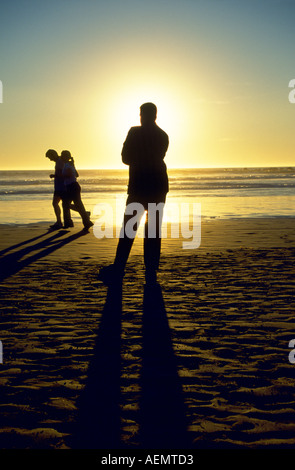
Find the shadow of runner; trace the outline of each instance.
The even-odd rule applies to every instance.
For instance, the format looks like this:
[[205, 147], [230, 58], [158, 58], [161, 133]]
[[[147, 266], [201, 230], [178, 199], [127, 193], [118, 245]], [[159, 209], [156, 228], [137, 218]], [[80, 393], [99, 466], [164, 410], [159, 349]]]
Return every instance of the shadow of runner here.
[[77, 402], [78, 412], [78, 417], [73, 437], [70, 444], [71, 448], [84, 449], [111, 449], [120, 448], [120, 431], [121, 427], [120, 412], [120, 386], [121, 364], [121, 325], [122, 303], [122, 284], [109, 287], [105, 304], [94, 348], [94, 354], [89, 366], [86, 384]]
[[[15, 274], [25, 267], [38, 260], [46, 256], [67, 244], [89, 233], [83, 230], [82, 230], [65, 238], [59, 239], [64, 235], [68, 233], [68, 232], [64, 230], [56, 233], [51, 237], [36, 244], [12, 253], [8, 254], [0, 259], [0, 282], [12, 275]], [[37, 252], [31, 256], [21, 260], [24, 256], [28, 255], [32, 252]]]
[[30, 239], [25, 240], [14, 245], [12, 245], [0, 251], [0, 256], [2, 256], [6, 253], [20, 247], [33, 242], [41, 238], [42, 238], [50, 233], [54, 233], [52, 229], [48, 229], [47, 231], [42, 234], [38, 235], [37, 236]]
[[187, 432], [186, 411], [182, 389], [177, 370], [176, 360], [173, 349], [167, 316], [160, 285], [151, 287], [145, 286], [143, 312], [143, 356], [141, 386], [142, 391], [140, 417], [140, 436], [141, 448], [148, 449], [154, 449], [191, 448]]

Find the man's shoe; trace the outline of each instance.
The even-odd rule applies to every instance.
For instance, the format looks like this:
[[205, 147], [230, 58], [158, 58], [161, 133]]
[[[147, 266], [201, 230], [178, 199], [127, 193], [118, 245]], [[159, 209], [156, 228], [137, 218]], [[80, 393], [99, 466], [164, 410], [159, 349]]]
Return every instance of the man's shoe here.
[[84, 224], [84, 230], [87, 230], [95, 224], [93, 222], [89, 220], [89, 222], [85, 223]]
[[74, 225], [73, 221], [71, 221], [69, 222], [65, 224], [64, 223], [64, 228], [67, 228], [74, 227]]
[[50, 226], [51, 229], [59, 229], [63, 227], [62, 224], [63, 223], [56, 222], [55, 224], [51, 225]]

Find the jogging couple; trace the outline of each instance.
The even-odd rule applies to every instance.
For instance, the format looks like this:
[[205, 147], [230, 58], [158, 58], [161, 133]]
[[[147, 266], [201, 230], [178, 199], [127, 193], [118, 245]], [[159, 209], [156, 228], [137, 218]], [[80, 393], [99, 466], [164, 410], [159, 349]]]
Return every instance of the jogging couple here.
[[[66, 150], [62, 151], [60, 157], [55, 150], [49, 149], [46, 153], [46, 157], [55, 162], [55, 173], [49, 176], [54, 179], [54, 193], [52, 202], [56, 217], [56, 223], [50, 226], [51, 229], [69, 228], [74, 226], [70, 212], [71, 209], [76, 211], [80, 214], [85, 230], [88, 230], [93, 224], [90, 219], [90, 212], [86, 211], [81, 198], [81, 188], [77, 180], [78, 174], [74, 164], [74, 160], [70, 152]], [[62, 201], [64, 225], [62, 224], [61, 215], [61, 210], [59, 204]]]

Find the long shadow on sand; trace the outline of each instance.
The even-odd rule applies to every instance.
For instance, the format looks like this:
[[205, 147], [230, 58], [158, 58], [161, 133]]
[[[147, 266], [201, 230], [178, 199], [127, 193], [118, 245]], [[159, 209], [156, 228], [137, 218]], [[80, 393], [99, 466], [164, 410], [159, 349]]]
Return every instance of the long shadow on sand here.
[[143, 316], [143, 358], [141, 382], [142, 395], [141, 399], [140, 426], [141, 430], [140, 437], [142, 449], [155, 449], [190, 448], [191, 444], [188, 437], [186, 411], [181, 383], [178, 375], [176, 359], [173, 349], [169, 325], [161, 289], [158, 284], [152, 287], [145, 286]]
[[[64, 229], [60, 231], [56, 232], [50, 237], [40, 242], [21, 249], [15, 252], [8, 254], [0, 259], [0, 282], [10, 276], [15, 274], [25, 267], [38, 260], [48, 255], [67, 244], [87, 234], [89, 232], [82, 230], [65, 238], [60, 239], [64, 235], [70, 233]], [[34, 253], [30, 257], [30, 253]], [[40, 238], [38, 236], [34, 239]], [[27, 242], [23, 242], [24, 245]]]
[[25, 240], [14, 245], [12, 245], [0, 251], [0, 256], [2, 256], [6, 253], [13, 250], [25, 245], [33, 242], [41, 238], [42, 238], [50, 233], [54, 232], [53, 231], [52, 229], [48, 229], [47, 231], [30, 239]]
[[95, 344], [93, 357], [90, 363], [85, 387], [77, 402], [78, 416], [73, 436], [70, 444], [72, 448], [87, 449], [114, 449], [122, 447], [120, 443], [120, 386], [121, 364], [121, 325], [122, 303], [122, 285], [120, 284], [108, 288], [107, 299], [102, 314], [101, 320]]
[[[24, 240], [21, 242], [17, 243], [14, 245], [9, 246], [3, 250], [0, 251], [0, 256], [2, 256], [9, 251], [15, 250], [16, 248], [20, 248], [20, 247], [36, 241], [37, 240], [44, 237], [50, 233], [56, 232], [55, 231], [55, 230], [50, 228], [45, 232], [40, 234], [35, 237], [31, 238], [26, 239], [28, 240]], [[17, 230], [22, 230], [18, 228], [17, 228]]]
[[[142, 389], [139, 416], [139, 442], [135, 447], [146, 449], [154, 449], [191, 448], [187, 433], [186, 413], [181, 385], [177, 371], [176, 359], [174, 354], [167, 317], [160, 286], [149, 288], [145, 286], [144, 299], [143, 324], [143, 352], [142, 373], [140, 383]], [[84, 389], [77, 401], [78, 414], [74, 429], [69, 444], [71, 448], [82, 449], [125, 449], [129, 447], [128, 443], [123, 443], [121, 439], [121, 412], [120, 408], [121, 396], [121, 355], [122, 285], [109, 287], [99, 327]]]

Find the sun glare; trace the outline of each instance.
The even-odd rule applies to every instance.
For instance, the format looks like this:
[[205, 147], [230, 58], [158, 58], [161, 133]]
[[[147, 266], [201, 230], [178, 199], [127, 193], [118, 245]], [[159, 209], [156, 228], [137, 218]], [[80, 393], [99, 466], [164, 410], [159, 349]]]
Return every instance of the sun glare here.
[[130, 93], [122, 94], [117, 100], [115, 99], [112, 107], [113, 109], [111, 118], [114, 126], [120, 133], [125, 132], [132, 126], [140, 125], [140, 106], [146, 102], [152, 102], [156, 105], [158, 110], [157, 119], [156, 123], [166, 131], [175, 134], [177, 129], [177, 121], [175, 118], [176, 113], [173, 110], [173, 104], [165, 94], [160, 90], [157, 92], [147, 89], [146, 91], [138, 90], [134, 90]]
[[[146, 102], [152, 102], [156, 105], [158, 110], [156, 123], [168, 134], [171, 144], [169, 148], [169, 160], [171, 163], [171, 151], [177, 147], [177, 143], [183, 139], [186, 132], [187, 124], [186, 120], [189, 114], [184, 108], [184, 101], [180, 99], [179, 94], [174, 90], [165, 89], [163, 86], [153, 87], [148, 84], [133, 87], [129, 84], [128, 88], [113, 87], [104, 94], [104, 104], [97, 100], [96, 105], [96, 118], [94, 122], [99, 123], [100, 135], [104, 136], [103, 144], [107, 155], [118, 155], [129, 130], [133, 126], [140, 126], [140, 106]], [[113, 93], [115, 88], [118, 93]]]

